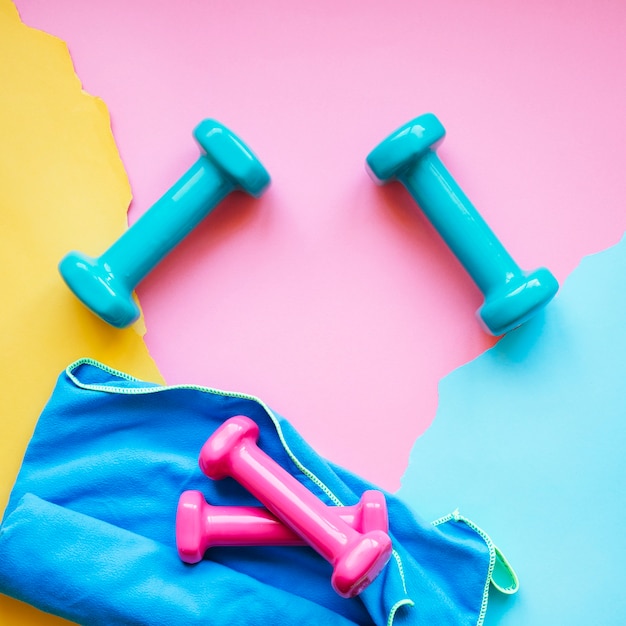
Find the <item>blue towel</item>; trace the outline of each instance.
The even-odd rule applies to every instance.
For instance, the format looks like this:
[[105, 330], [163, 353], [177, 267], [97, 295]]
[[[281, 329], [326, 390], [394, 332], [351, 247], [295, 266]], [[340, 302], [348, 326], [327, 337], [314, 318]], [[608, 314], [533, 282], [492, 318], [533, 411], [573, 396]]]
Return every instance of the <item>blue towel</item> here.
[[[319, 457], [287, 422], [256, 398], [194, 386], [165, 387], [143, 382], [86, 358], [69, 366], [60, 376], [53, 393], [38, 422], [13, 489], [0, 530], [0, 591], [64, 618], [86, 625], [153, 625], [157, 626], [257, 624], [338, 625], [480, 626], [484, 618], [490, 584], [509, 594], [517, 588], [514, 573], [486, 534], [456, 512], [433, 523], [423, 522], [394, 495], [386, 493], [394, 552], [390, 562], [376, 580], [356, 599], [339, 598], [330, 585], [331, 566], [309, 547], [211, 548], [202, 562], [190, 566], [179, 561], [175, 544], [175, 520], [178, 498], [185, 489], [200, 489], [211, 504], [248, 505], [259, 503], [231, 478], [213, 482], [201, 473], [197, 461], [200, 448], [215, 429], [228, 417], [246, 414], [260, 425], [259, 446], [328, 505], [353, 505], [371, 484]], [[505, 585], [495, 583], [497, 569], [505, 573]]]

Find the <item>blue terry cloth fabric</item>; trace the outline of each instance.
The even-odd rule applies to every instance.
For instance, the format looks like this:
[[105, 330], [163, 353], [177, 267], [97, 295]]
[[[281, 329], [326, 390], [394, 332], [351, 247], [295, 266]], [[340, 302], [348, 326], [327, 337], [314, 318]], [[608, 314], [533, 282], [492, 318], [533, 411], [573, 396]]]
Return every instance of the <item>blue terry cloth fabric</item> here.
[[328, 505], [355, 505], [363, 491], [374, 486], [318, 456], [288, 423], [255, 397], [192, 386], [164, 387], [146, 383], [87, 359], [72, 364], [63, 372], [33, 434], [0, 528], [0, 591], [64, 618], [86, 625], [152, 625], [156, 626], [250, 624], [401, 626], [479, 626], [483, 623], [490, 584], [508, 594], [517, 590], [516, 576], [486, 534], [456, 512], [431, 524], [423, 522], [396, 497], [386, 493], [394, 555], [379, 577], [356, 599], [339, 598], [330, 585], [331, 566], [308, 547], [212, 548], [196, 566], [179, 561], [175, 544], [175, 516], [179, 496], [184, 489], [200, 489], [211, 504], [246, 505], [259, 503], [233, 480], [211, 481], [201, 473], [197, 461], [199, 450], [210, 435], [228, 417], [245, 414], [260, 424], [259, 446]]

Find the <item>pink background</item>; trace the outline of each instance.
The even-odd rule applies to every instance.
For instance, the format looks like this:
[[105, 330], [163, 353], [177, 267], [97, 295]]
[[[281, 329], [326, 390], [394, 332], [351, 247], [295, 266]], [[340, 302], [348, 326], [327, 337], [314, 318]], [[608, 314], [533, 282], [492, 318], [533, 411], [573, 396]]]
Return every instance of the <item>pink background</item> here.
[[85, 89], [108, 103], [113, 129], [135, 196], [128, 217], [132, 224], [199, 156], [190, 131], [203, 117], [214, 117], [232, 128], [253, 148], [273, 176], [273, 185], [261, 201], [235, 195], [223, 203], [138, 288], [147, 326], [146, 342], [168, 384], [192, 383], [255, 394], [289, 419], [321, 454], [384, 487], [396, 490], [414, 441], [435, 416], [438, 380], [494, 344], [474, 320], [481, 294], [399, 185], [377, 188], [362, 167], [367, 153], [398, 125], [427, 110], [437, 114], [449, 132], [439, 155], [518, 263], [527, 269], [546, 264], [562, 282], [583, 257], [617, 243], [626, 229], [626, 124], [626, 4], [618, 0], [475, 2], [441, 0], [436, 3], [320, 0], [316, 3], [184, 0], [17, 0], [23, 22], [66, 40]]

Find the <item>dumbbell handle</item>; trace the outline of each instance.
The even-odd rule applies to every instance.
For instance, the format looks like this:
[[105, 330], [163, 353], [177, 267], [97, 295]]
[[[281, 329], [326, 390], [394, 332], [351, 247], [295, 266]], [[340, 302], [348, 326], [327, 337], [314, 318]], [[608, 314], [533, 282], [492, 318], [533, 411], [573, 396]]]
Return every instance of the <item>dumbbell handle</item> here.
[[124, 281], [130, 286], [135, 286], [215, 208], [234, 188], [232, 181], [221, 173], [206, 156], [201, 156], [182, 177], [127, 230], [113, 243], [103, 256], [112, 267], [122, 269]]
[[411, 167], [398, 177], [418, 204], [428, 219], [449, 247], [483, 293], [488, 293], [501, 286], [503, 277], [513, 278], [523, 275], [522, 270], [504, 247], [434, 151], [429, 151]]

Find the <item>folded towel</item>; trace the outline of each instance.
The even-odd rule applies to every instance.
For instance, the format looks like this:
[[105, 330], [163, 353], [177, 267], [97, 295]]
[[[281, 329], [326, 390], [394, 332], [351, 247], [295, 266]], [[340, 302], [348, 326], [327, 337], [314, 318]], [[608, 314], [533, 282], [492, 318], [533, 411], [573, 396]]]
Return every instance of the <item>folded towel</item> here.
[[213, 431], [227, 418], [239, 414], [250, 416], [260, 427], [259, 446], [328, 505], [353, 505], [371, 484], [318, 456], [288, 422], [254, 397], [193, 386], [166, 387], [145, 383], [86, 358], [71, 365], [63, 372], [33, 434], [0, 528], [0, 591], [79, 624], [177, 626], [185, 624], [411, 625], [465, 626], [482, 624], [496, 562], [508, 576], [503, 592], [516, 590], [516, 578], [487, 535], [456, 512], [432, 524], [422, 521], [395, 496], [386, 493], [394, 553], [384, 571], [358, 598], [339, 598], [330, 585], [331, 566], [308, 547], [211, 548], [202, 562], [190, 566], [179, 561], [175, 543], [175, 518], [179, 494], [186, 489], [200, 489], [211, 504], [258, 505], [254, 498], [231, 478], [212, 482], [201, 473], [197, 462], [199, 450]]

